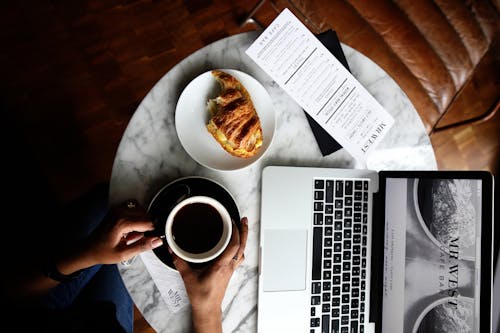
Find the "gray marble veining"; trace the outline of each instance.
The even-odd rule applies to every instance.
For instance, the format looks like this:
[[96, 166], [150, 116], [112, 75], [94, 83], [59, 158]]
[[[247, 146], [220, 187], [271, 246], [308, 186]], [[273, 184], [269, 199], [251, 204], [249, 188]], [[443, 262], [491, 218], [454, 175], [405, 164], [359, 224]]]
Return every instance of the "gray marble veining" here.
[[[134, 197], [147, 207], [156, 192], [167, 183], [184, 176], [202, 176], [217, 181], [228, 189], [236, 200], [241, 216], [248, 216], [250, 229], [245, 261], [232, 278], [223, 303], [223, 326], [225, 332], [256, 332], [257, 304], [259, 220], [260, 212], [260, 176], [263, 167], [271, 164], [350, 168], [389, 169], [437, 169], [433, 150], [418, 114], [405, 94], [390, 76], [367, 57], [343, 44], [344, 52], [353, 74], [395, 119], [396, 123], [365, 164], [358, 163], [342, 149], [326, 157], [322, 156], [301, 108], [246, 55], [245, 51], [258, 36], [258, 32], [248, 32], [223, 39], [203, 48], [184, 59], [161, 78], [144, 99], [132, 117], [124, 133], [117, 151], [111, 175], [110, 200], [112, 204]], [[272, 144], [264, 156], [254, 164], [246, 168], [234, 171], [220, 172], [208, 169], [196, 163], [183, 149], [175, 131], [174, 116], [177, 99], [186, 85], [198, 75], [213, 68], [234, 68], [249, 74], [258, 80], [266, 89], [272, 98], [276, 115], [276, 130]], [[159, 265], [169, 269], [158, 260], [143, 260], [144, 256], [139, 256], [130, 267], [120, 267], [120, 273], [136, 305], [153, 328], [159, 332], [189, 332], [190, 320], [189, 305], [174, 313], [169, 309], [161, 291], [168, 287], [168, 281], [154, 281], [146, 265]], [[171, 279], [181, 279], [175, 271]]]

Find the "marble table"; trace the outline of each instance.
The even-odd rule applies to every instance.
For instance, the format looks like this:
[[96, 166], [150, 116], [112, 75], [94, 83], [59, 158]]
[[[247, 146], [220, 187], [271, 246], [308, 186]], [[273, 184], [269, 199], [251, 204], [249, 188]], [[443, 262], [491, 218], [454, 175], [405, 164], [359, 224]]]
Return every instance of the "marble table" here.
[[[399, 170], [410, 169], [437, 169], [434, 153], [419, 116], [407, 97], [391, 77], [367, 57], [346, 45], [342, 46], [352, 73], [395, 119], [396, 123], [365, 164], [357, 162], [343, 149], [325, 157], [322, 156], [302, 109], [246, 55], [245, 51], [257, 37], [260, 32], [247, 32], [222, 39], [199, 50], [183, 60], [162, 77], [146, 96], [132, 117], [125, 131], [116, 154], [111, 177], [110, 197], [111, 205], [135, 196], [146, 208], [157, 191], [173, 180], [187, 176], [202, 176], [213, 180], [224, 186], [234, 197], [241, 215], [249, 218], [249, 237], [245, 253], [246, 259], [232, 277], [223, 304], [223, 332], [256, 332], [257, 305], [260, 186], [261, 170], [268, 165], [299, 165], [321, 167], [385, 169]], [[213, 68], [234, 68], [249, 74], [261, 82], [272, 98], [276, 114], [276, 130], [272, 144], [264, 156], [254, 164], [243, 169], [221, 172], [208, 169], [196, 163], [183, 149], [175, 131], [174, 116], [177, 99], [186, 85], [198, 75]], [[151, 251], [142, 254], [129, 266], [119, 266], [121, 275], [137, 307], [153, 328], [159, 332], [187, 332], [190, 326], [190, 309], [180, 275], [161, 262]]]

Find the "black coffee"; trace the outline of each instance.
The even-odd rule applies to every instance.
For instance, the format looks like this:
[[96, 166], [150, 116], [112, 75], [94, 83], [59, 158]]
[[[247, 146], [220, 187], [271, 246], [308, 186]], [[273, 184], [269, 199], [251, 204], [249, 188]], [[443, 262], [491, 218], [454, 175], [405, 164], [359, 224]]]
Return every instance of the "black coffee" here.
[[172, 236], [177, 245], [185, 251], [191, 253], [197, 254], [205, 252], [213, 248], [219, 241], [222, 236], [223, 228], [223, 221], [221, 216], [218, 211], [209, 204], [201, 203], [193, 203], [185, 206], [180, 209], [175, 216], [172, 225]]

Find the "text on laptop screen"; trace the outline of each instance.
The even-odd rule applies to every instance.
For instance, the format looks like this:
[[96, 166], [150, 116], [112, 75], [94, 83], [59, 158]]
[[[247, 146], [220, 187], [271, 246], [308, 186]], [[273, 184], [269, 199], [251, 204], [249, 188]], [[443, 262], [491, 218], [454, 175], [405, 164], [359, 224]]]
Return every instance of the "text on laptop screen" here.
[[387, 178], [386, 183], [384, 256], [383, 299], [383, 332], [467, 332], [478, 331], [479, 323], [480, 268], [481, 250], [480, 238], [481, 228], [481, 202], [482, 184], [480, 179], [425, 179]]

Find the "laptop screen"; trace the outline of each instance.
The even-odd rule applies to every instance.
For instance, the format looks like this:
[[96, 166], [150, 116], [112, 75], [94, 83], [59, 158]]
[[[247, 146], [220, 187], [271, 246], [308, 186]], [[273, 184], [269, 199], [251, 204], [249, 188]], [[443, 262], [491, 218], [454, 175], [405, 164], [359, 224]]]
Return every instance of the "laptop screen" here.
[[[384, 246], [382, 332], [479, 332], [482, 288], [490, 294], [490, 285], [485, 285], [480, 282], [490, 280], [483, 277], [482, 260], [489, 257], [487, 274], [491, 274], [491, 255], [481, 258], [484, 248], [491, 250], [491, 234], [484, 235], [483, 222], [491, 223], [491, 198], [484, 198], [484, 179], [459, 177], [451, 173], [442, 174], [433, 172], [419, 177], [407, 177], [386, 175], [382, 189], [385, 193], [385, 215]], [[489, 200], [490, 213], [486, 211], [484, 202]], [[485, 248], [483, 242], [489, 243]]]

